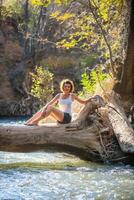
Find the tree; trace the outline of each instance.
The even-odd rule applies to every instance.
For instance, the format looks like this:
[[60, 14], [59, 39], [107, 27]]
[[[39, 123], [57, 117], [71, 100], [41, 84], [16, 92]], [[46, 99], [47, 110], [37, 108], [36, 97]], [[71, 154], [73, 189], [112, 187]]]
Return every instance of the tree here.
[[[114, 89], [114, 90], [120, 94], [122, 99], [125, 101], [130, 101], [130, 103], [133, 103], [134, 101], [134, 49], [133, 51], [134, 43], [134, 1], [131, 1], [127, 4], [129, 5], [128, 9], [130, 10], [130, 19], [128, 35], [128, 40], [126, 46], [127, 44], [127, 49], [125, 61], [121, 69], [121, 74], [118, 80], [118, 83], [115, 84]], [[129, 16], [128, 17], [129, 19]]]
[[[62, 35], [64, 36], [62, 41], [58, 42], [59, 45], [69, 49], [73, 47], [84, 49], [88, 54], [95, 51], [97, 57], [100, 57], [103, 62], [103, 66], [105, 62], [109, 60], [110, 67], [105, 64], [110, 73], [114, 76], [116, 75], [116, 70], [114, 66], [114, 61], [121, 53], [120, 45], [122, 48], [121, 40], [117, 39], [117, 32], [118, 36], [122, 31], [122, 27], [119, 23], [121, 16], [120, 12], [123, 12], [122, 5], [122, 1], [102, 0], [104, 1], [92, 1], [94, 0], [82, 1], [80, 0], [76, 2], [72, 1], [69, 1], [68, 8], [69, 11], [63, 10], [62, 12], [58, 11], [52, 13], [52, 17], [56, 18], [61, 24], [69, 23], [68, 30]], [[74, 5], [76, 9], [72, 9]], [[117, 28], [117, 23], [119, 25]], [[114, 29], [114, 34], [112, 33]]]

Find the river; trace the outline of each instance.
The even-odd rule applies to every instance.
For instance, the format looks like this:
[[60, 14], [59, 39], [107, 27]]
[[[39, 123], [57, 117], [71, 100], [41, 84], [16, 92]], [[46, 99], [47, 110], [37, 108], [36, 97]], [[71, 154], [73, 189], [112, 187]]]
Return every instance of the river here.
[[[75, 156], [64, 153], [49, 153], [43, 152], [37, 151], [39, 152], [24, 153], [0, 152], [0, 200], [123, 200], [134, 200], [134, 167], [129, 165], [125, 165], [121, 163], [117, 165], [105, 164], [98, 164], [90, 162], [86, 162], [81, 160]], [[9, 125], [23, 126], [24, 119], [20, 118], [4, 118], [0, 120], [0, 125], [4, 126]]]

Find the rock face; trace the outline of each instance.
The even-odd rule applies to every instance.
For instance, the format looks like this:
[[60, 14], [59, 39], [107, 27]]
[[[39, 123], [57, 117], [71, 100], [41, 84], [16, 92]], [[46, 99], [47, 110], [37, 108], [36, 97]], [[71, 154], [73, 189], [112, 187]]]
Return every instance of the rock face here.
[[34, 70], [34, 66], [38, 65], [38, 66], [42, 65], [41, 60], [49, 58], [50, 62], [56, 62], [60, 60], [60, 63], [58, 63], [58, 67], [54, 68], [50, 67], [50, 71], [54, 74], [54, 86], [55, 92], [59, 92], [59, 82], [64, 78], [69, 78], [76, 82], [76, 90], [78, 81], [79, 83], [81, 71], [78, 70], [79, 66], [79, 62], [78, 57], [82, 52], [68, 52], [56, 49], [54, 45], [46, 44], [46, 47], [42, 51], [37, 50], [33, 55], [27, 53], [26, 56], [24, 45], [25, 42], [22, 34], [19, 33], [16, 22], [11, 18], [7, 18], [6, 20], [1, 22], [0, 27], [0, 72], [1, 70], [0, 77], [0, 116], [9, 116], [14, 115], [12, 116], [25, 115], [32, 115], [38, 109], [39, 103], [33, 100], [29, 94], [30, 90], [31, 79], [29, 75], [30, 71]]
[[24, 69], [25, 64], [23, 61], [23, 57], [24, 51], [22, 46], [20, 43], [20, 39], [22, 39], [22, 37], [18, 31], [16, 22], [11, 18], [7, 18], [6, 20], [1, 22], [0, 27], [0, 72], [1, 70], [0, 77], [0, 115], [14, 115], [16, 111], [16, 107], [17, 109], [17, 115], [21, 114], [20, 109], [18, 109], [16, 105], [20, 105], [20, 101], [22, 97], [22, 95], [24, 96], [25, 95], [22, 88], [23, 82], [25, 78], [25, 67]]
[[13, 89], [10, 82], [9, 77], [10, 71], [14, 69], [16, 62], [21, 61], [22, 57], [23, 51], [19, 44], [18, 37], [17, 39], [18, 35], [17, 29], [15, 25], [14, 23], [13, 25], [13, 21], [7, 19], [7, 21], [3, 21], [0, 27], [0, 72], [1, 70], [0, 77], [0, 102], [1, 100], [8, 101], [15, 100], [16, 98], [14, 94]]

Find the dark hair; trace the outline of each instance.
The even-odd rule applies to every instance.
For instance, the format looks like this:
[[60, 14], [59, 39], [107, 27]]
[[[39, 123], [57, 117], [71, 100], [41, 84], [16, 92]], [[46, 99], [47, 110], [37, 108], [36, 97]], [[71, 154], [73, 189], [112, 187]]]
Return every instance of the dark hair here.
[[60, 89], [63, 93], [63, 88], [65, 84], [70, 84], [71, 88], [70, 87], [70, 92], [73, 92], [74, 90], [74, 85], [73, 81], [72, 81], [69, 79], [63, 79], [60, 84]]

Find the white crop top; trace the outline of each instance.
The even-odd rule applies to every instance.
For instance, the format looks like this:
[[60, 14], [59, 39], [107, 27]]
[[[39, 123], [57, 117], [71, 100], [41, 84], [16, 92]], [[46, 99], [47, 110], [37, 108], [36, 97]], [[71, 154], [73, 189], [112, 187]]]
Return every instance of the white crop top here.
[[58, 101], [59, 107], [59, 109], [63, 112], [65, 112], [70, 114], [71, 116], [71, 110], [72, 102], [71, 93], [68, 98], [63, 99], [62, 97], [61, 99], [61, 93]]

